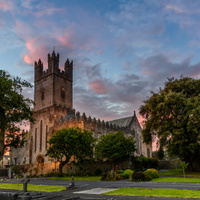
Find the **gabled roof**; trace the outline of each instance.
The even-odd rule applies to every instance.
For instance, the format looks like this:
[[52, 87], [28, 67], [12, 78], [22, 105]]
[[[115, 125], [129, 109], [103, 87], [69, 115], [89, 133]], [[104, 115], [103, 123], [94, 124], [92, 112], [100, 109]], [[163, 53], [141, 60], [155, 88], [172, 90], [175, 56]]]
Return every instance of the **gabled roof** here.
[[138, 121], [135, 110], [134, 112], [134, 115], [129, 117], [122, 118], [110, 121], [110, 122], [113, 126], [115, 124], [117, 126], [119, 125], [121, 127], [129, 127], [129, 129], [132, 122], [136, 123], [141, 129], [141, 127]]
[[113, 126], [115, 124], [117, 126], [124, 127], [128, 127], [133, 117], [134, 116], [129, 116], [131, 117], [127, 117], [123, 118], [110, 121], [110, 122]]

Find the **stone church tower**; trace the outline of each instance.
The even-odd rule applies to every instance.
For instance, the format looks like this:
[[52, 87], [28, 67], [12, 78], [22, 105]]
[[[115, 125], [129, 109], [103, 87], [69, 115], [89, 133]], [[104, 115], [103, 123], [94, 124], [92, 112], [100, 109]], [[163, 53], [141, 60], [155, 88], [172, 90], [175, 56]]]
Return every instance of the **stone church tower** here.
[[47, 71], [43, 71], [43, 64], [39, 58], [39, 62], [35, 62], [35, 77], [34, 84], [35, 82], [34, 99], [35, 104], [34, 109], [34, 111], [37, 112], [44, 109], [52, 106], [55, 104], [61, 104], [62, 106], [73, 107], [72, 87], [73, 83], [73, 62], [71, 62], [67, 59], [65, 66], [64, 71], [60, 71], [59, 66], [59, 54], [56, 55], [54, 51], [53, 51], [52, 55], [48, 54], [48, 67]]
[[73, 105], [73, 61], [70, 62], [68, 58], [66, 62], [65, 61], [64, 71], [59, 70], [59, 54], [56, 55], [53, 50], [53, 54], [48, 54], [48, 66], [47, 70], [45, 70], [42, 62], [39, 58], [39, 62], [35, 62], [34, 93], [34, 103], [35, 101], [34, 110], [34, 116], [36, 120], [34, 124], [31, 124], [31, 135], [30, 150], [29, 163], [33, 163], [35, 162], [42, 163], [46, 160], [45, 155], [47, 147], [47, 143], [49, 135], [50, 128], [54, 127], [55, 118], [63, 114], [65, 114], [67, 109], [72, 109]]
[[24, 163], [28, 164], [33, 168], [39, 168], [41, 173], [51, 171], [54, 169], [55, 162], [45, 156], [48, 146], [47, 140], [58, 130], [64, 128], [78, 127], [93, 132], [93, 137], [98, 138], [110, 132], [115, 132], [122, 129], [126, 136], [131, 136], [135, 138], [136, 142], [137, 151], [135, 152], [135, 156], [143, 155], [147, 157], [151, 157], [152, 147], [145, 145], [142, 141], [141, 128], [135, 112], [134, 112], [133, 116], [118, 119], [108, 122], [88, 116], [88, 118], [84, 113], [81, 115], [73, 109], [73, 61], [66, 60], [63, 71], [59, 69], [59, 54], [57, 54], [53, 51], [52, 55], [48, 54], [48, 68], [44, 69], [42, 61], [35, 62], [34, 69], [35, 74], [34, 83], [34, 113], [35, 123], [32, 123], [30, 127], [30, 135], [27, 136], [27, 141], [24, 148], [13, 150], [13, 163], [21, 164]]

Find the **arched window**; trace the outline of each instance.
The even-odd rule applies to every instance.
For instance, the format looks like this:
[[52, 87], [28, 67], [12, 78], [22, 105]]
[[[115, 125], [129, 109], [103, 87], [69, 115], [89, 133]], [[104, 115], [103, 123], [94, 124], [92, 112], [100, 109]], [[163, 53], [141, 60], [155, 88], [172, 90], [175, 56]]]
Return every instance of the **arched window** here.
[[46, 125], [46, 150], [47, 148], [47, 144], [48, 140], [47, 142], [48, 134], [48, 125]]
[[41, 119], [40, 126], [40, 152], [42, 149], [42, 135], [43, 123]]
[[147, 148], [147, 156], [149, 159], [150, 155], [150, 150], [151, 149]]
[[61, 89], [61, 99], [65, 99], [65, 88], [63, 86]]
[[41, 100], [44, 100], [45, 96], [45, 92], [43, 88], [41, 91]]
[[35, 128], [35, 151], [36, 153], [37, 143], [37, 128]]

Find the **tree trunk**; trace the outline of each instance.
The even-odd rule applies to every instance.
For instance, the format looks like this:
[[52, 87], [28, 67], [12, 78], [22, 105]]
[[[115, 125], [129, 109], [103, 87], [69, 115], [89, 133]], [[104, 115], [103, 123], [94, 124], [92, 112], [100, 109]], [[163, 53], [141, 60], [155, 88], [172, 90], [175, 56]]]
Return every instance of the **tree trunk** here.
[[4, 133], [2, 132], [0, 132], [0, 160], [4, 159], [3, 158], [5, 146], [4, 145]]
[[0, 105], [0, 160], [3, 158], [5, 147], [4, 141], [5, 137], [6, 123], [5, 118], [6, 120], [5, 113], [5, 109], [3, 109]]
[[61, 161], [59, 165], [59, 176], [62, 176], [62, 169], [64, 166], [64, 165], [68, 163], [68, 160], [64, 161]]

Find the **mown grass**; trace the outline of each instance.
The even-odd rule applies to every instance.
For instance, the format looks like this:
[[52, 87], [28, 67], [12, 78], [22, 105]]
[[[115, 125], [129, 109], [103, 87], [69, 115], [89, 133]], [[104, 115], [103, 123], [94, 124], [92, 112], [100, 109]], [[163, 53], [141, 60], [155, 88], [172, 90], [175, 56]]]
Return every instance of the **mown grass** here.
[[[84, 177], [80, 176], [74, 176], [74, 180], [77, 181], [100, 181], [101, 180], [101, 176], [82, 176]], [[59, 180], [68, 181], [72, 180], [72, 177], [50, 177], [50, 179], [55, 180]]]
[[[192, 183], [200, 183], [200, 179], [196, 178], [185, 178], [177, 177], [173, 176], [175, 177], [161, 177], [154, 179], [151, 180], [151, 182], [175, 182]], [[75, 175], [74, 180], [77, 181], [101, 181], [101, 176], [78, 176], [76, 177]], [[58, 180], [69, 181], [73, 178], [70, 177], [50, 177], [50, 179], [54, 180]], [[172, 173], [176, 173], [176, 174], [178, 173], [174, 172]], [[170, 174], [169, 172], [168, 174]]]
[[172, 197], [189, 198], [199, 198], [200, 196], [200, 191], [194, 190], [189, 190], [171, 189], [156, 189], [138, 188], [121, 188], [119, 189], [105, 193], [103, 194], [114, 195], [120, 195], [137, 196], [144, 196], [161, 197]]
[[[183, 177], [183, 173], [182, 169], [172, 169], [170, 170], [165, 171], [163, 172], [159, 172], [159, 176], [179, 176]], [[200, 177], [200, 172], [186, 172], [186, 178], [187, 176], [192, 177]]]
[[160, 177], [158, 178], [153, 179], [149, 182], [175, 182], [179, 183], [177, 182], [182, 183], [200, 183], [200, 178], [187, 178], [171, 177]]
[[[44, 185], [34, 185], [28, 184], [27, 189], [29, 191], [34, 191], [47, 192], [51, 192], [64, 190], [67, 188], [63, 186], [62, 186]], [[19, 190], [23, 190], [23, 184], [12, 184], [0, 183], [0, 189], [8, 189]]]

